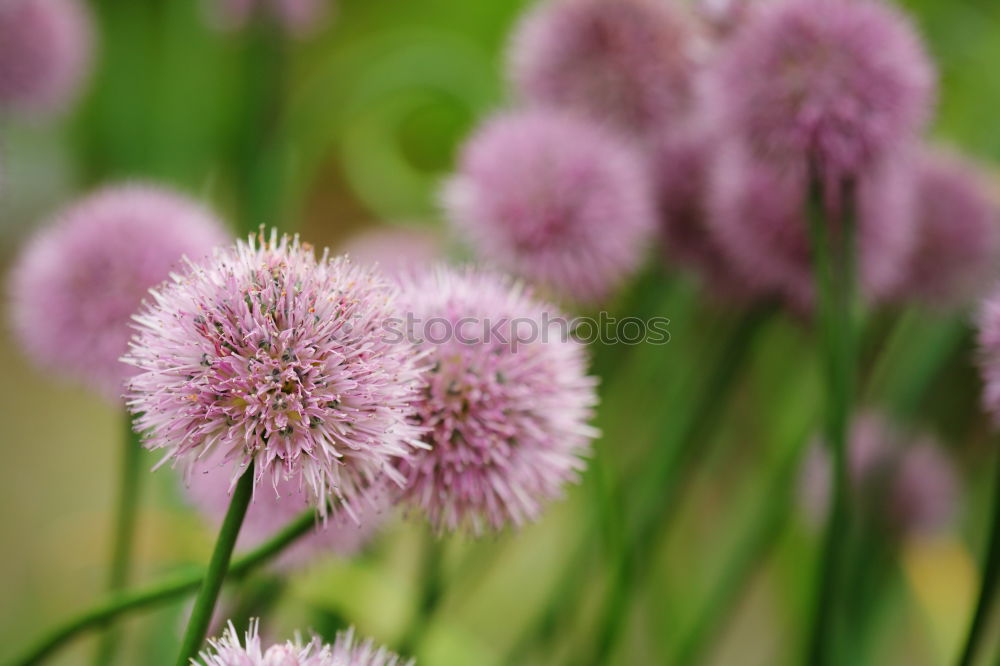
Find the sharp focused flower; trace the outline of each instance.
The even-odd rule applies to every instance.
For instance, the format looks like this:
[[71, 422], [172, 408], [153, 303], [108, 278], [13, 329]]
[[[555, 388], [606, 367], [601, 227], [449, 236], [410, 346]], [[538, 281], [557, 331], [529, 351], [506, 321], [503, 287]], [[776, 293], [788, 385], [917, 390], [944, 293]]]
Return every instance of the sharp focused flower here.
[[297, 478], [324, 512], [331, 492], [341, 500], [347, 510], [355, 514], [354, 501], [384, 476], [400, 484], [403, 478], [388, 463], [391, 457], [408, 457], [422, 430], [409, 423], [410, 403], [422, 385], [420, 360], [410, 344], [392, 342], [383, 328], [396, 314], [396, 289], [373, 270], [356, 266], [344, 257], [331, 259], [326, 251], [318, 261], [310, 246], [274, 232], [267, 238], [261, 236], [215, 252], [214, 258], [189, 268], [152, 292], [155, 298], [135, 317], [138, 330], [126, 359], [140, 370], [129, 383], [128, 406], [137, 416], [137, 430], [148, 432], [147, 447], [166, 451], [166, 458], [190, 462], [219, 451], [233, 461], [233, 482], [252, 461], [259, 481], [266, 476], [277, 489], [283, 479]]
[[[935, 532], [947, 527], [954, 516], [958, 501], [958, 483], [954, 466], [933, 437], [922, 433], [907, 435], [878, 414], [866, 413], [857, 418], [853, 424], [847, 452], [849, 480], [853, 501], [863, 504], [865, 514], [876, 516], [885, 528], [894, 533], [908, 535]], [[807, 458], [802, 477], [805, 507], [813, 523], [821, 521], [828, 507], [831, 485], [831, 468], [828, 448], [817, 442]]]
[[92, 25], [84, 5], [76, 0], [6, 0], [0, 3], [0, 109], [10, 109], [24, 113], [55, 112], [66, 106], [77, 93], [89, 69], [92, 45]]
[[641, 157], [614, 135], [587, 121], [558, 112], [537, 110], [499, 115], [479, 130], [464, 147], [457, 173], [445, 188], [444, 201], [450, 218], [482, 257], [505, 270], [580, 301], [598, 301], [605, 298], [639, 267], [655, 223], [651, 192]]
[[720, 123], [747, 145], [752, 157], [796, 165], [813, 164], [827, 184], [855, 177], [914, 139], [929, 118], [934, 88], [934, 71], [921, 43], [907, 19], [887, 3], [871, 0], [785, 0], [764, 10], [735, 35], [716, 60], [710, 76], [710, 109], [720, 115]]
[[375, 264], [387, 275], [395, 277], [418, 270], [440, 259], [443, 253], [442, 242], [438, 237], [429, 231], [403, 228], [381, 228], [363, 232], [348, 239], [340, 249], [354, 260], [362, 263]]
[[264, 649], [259, 638], [259, 624], [255, 619], [250, 625], [242, 644], [231, 622], [221, 638], [209, 640], [210, 649], [201, 653], [199, 659], [192, 660], [193, 666], [413, 666], [414, 660], [406, 661], [383, 646], [376, 647], [371, 638], [361, 642], [356, 638], [353, 627], [338, 634], [333, 645], [325, 645], [318, 636], [306, 643], [299, 638], [282, 644], [277, 644]]
[[[350, 515], [342, 509], [334, 511], [325, 522], [318, 523], [313, 533], [301, 539], [284, 551], [275, 562], [277, 567], [284, 569], [299, 567], [324, 557], [353, 555], [375, 534], [388, 514], [389, 496], [385, 487], [375, 486], [365, 492], [363, 497], [353, 504], [355, 516]], [[254, 496], [241, 528], [237, 549], [245, 550], [261, 545], [311, 507], [310, 498], [296, 478], [286, 478], [279, 481], [275, 488], [261, 488]], [[202, 461], [198, 461], [187, 476], [187, 492], [194, 504], [217, 526], [221, 524], [230, 502], [230, 482], [234, 475], [233, 463], [225, 460], [223, 455], [217, 453]]]
[[906, 276], [902, 284], [902, 295], [939, 305], [963, 305], [981, 294], [997, 276], [1000, 265], [1000, 217], [996, 203], [992, 200], [986, 175], [974, 165], [956, 155], [942, 151], [928, 151], [921, 157], [916, 178], [917, 220], [916, 249], [908, 265]]
[[195, 259], [208, 255], [213, 247], [228, 241], [228, 236], [212, 213], [197, 203], [174, 193], [153, 186], [128, 185], [104, 188], [67, 207], [29, 242], [13, 268], [9, 284], [14, 331], [33, 361], [59, 375], [64, 375], [97, 389], [112, 400], [121, 397], [123, 382], [133, 369], [119, 360], [129, 346], [131, 315], [137, 311], [149, 288], [166, 279], [171, 269], [180, 266], [183, 255]]
[[545, 502], [560, 495], [562, 485], [576, 478], [596, 431], [588, 424], [596, 400], [595, 379], [586, 375], [586, 354], [582, 345], [569, 337], [568, 322], [550, 305], [537, 301], [526, 288], [492, 273], [438, 268], [404, 284], [405, 309], [412, 326], [409, 332], [428, 353], [432, 366], [425, 389], [416, 404], [416, 420], [429, 431], [424, 437], [431, 448], [399, 464], [407, 479], [404, 501], [425, 513], [437, 530], [471, 528], [477, 535], [486, 526], [499, 530], [508, 522], [518, 525], [537, 518]]
[[[806, 206], [809, 187], [806, 169], [779, 169], [763, 162], [750, 160], [738, 144], [729, 144], [718, 151], [712, 175], [709, 223], [719, 244], [726, 252], [737, 272], [761, 290], [771, 290], [788, 298], [798, 309], [810, 310], [813, 302], [814, 280]], [[913, 173], [906, 160], [899, 159], [871, 168], [857, 184], [855, 198], [856, 237], [861, 292], [871, 302], [894, 294], [904, 279], [907, 264], [915, 244], [915, 225]], [[831, 209], [831, 222], [837, 231], [838, 213]]]
[[240, 28], [250, 21], [254, 13], [258, 12], [275, 20], [293, 35], [305, 36], [320, 26], [329, 13], [334, 0], [211, 0], [217, 4], [216, 13], [221, 14], [220, 18], [226, 28]]

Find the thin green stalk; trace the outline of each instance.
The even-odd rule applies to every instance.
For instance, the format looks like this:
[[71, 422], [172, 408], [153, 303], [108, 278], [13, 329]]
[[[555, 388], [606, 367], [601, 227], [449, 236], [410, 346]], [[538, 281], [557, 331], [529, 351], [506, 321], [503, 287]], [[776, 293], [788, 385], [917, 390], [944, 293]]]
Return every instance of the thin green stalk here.
[[254, 466], [252, 462], [238, 481], [216, 542], [205, 577], [199, 590], [186, 630], [177, 662], [177, 666], [188, 666], [192, 658], [196, 657], [205, 639], [218, 596], [227, 572], [232, 554], [253, 493], [254, 475]]
[[848, 212], [840, 225], [834, 226], [826, 216], [823, 198], [817, 183], [809, 190], [808, 215], [812, 242], [816, 289], [827, 392], [826, 398], [825, 435], [833, 463], [833, 499], [818, 573], [816, 603], [813, 615], [807, 663], [813, 666], [824, 666], [832, 662], [838, 618], [836, 611], [838, 593], [842, 579], [845, 539], [849, 529], [846, 451], [851, 408], [854, 390], [856, 317], [854, 295], [854, 246], [853, 193], [849, 187], [841, 200]]
[[436, 611], [444, 590], [442, 570], [443, 546], [439, 538], [428, 530], [425, 534], [425, 540], [420, 577], [420, 586], [416, 607], [410, 623], [399, 644], [399, 653], [404, 654], [413, 654], [433, 615]]
[[[133, 429], [131, 416], [126, 413], [124, 421], [125, 427], [119, 483], [119, 493], [109, 579], [107, 588], [110, 593], [115, 593], [125, 588], [131, 573], [133, 542], [138, 505], [139, 483], [139, 469], [141, 457], [141, 441], [139, 435]], [[94, 663], [100, 666], [110, 664], [114, 661], [116, 649], [120, 639], [117, 631], [109, 628], [100, 639]]]
[[957, 663], [961, 666], [972, 666], [985, 633], [986, 625], [994, 604], [997, 589], [1000, 584], [1000, 455], [996, 455], [996, 473], [990, 531], [991, 535], [983, 568], [983, 576], [976, 606], [961, 655]]
[[648, 472], [639, 488], [639, 498], [634, 504], [647, 512], [641, 514], [636, 524], [626, 535], [626, 550], [613, 573], [612, 585], [598, 621], [598, 636], [596, 646], [588, 655], [587, 662], [594, 664], [605, 664], [615, 646], [627, 616], [627, 602], [641, 579], [651, 547], [663, 525], [676, 510], [685, 474], [696, 450], [705, 451], [692, 444], [708, 442], [713, 427], [721, 421], [716, 416], [727, 402], [746, 361], [755, 336], [772, 311], [770, 306], [761, 306], [745, 314], [729, 334], [710, 372], [696, 395], [694, 408], [680, 414], [672, 414], [676, 425], [664, 441], [658, 442], [648, 466]]

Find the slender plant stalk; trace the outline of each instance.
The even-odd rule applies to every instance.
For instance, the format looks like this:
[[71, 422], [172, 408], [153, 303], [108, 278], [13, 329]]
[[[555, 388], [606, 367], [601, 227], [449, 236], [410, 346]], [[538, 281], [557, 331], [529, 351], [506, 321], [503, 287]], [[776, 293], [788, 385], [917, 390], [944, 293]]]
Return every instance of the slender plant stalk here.
[[[71, 618], [49, 631], [16, 658], [8, 662], [13, 666], [30, 666], [39, 663], [77, 636], [87, 631], [101, 626], [133, 611], [154, 607], [181, 598], [197, 591], [206, 577], [206, 570], [198, 569], [140, 589], [114, 595]], [[268, 541], [233, 562], [228, 571], [229, 579], [239, 579], [272, 559], [313, 529], [318, 519], [318, 513], [312, 510], [305, 512]]]
[[[125, 588], [131, 574], [133, 545], [139, 494], [139, 469], [141, 457], [141, 439], [133, 429], [131, 416], [127, 412], [124, 416], [124, 431], [117, 512], [115, 522], [113, 547], [108, 585], [108, 591], [113, 594]], [[96, 666], [104, 666], [113, 663], [117, 646], [120, 641], [119, 633], [110, 627], [101, 637], [95, 659]]]
[[416, 607], [410, 623], [399, 644], [399, 653], [404, 654], [414, 654], [416, 646], [436, 611], [443, 594], [444, 586], [442, 567], [443, 545], [439, 538], [428, 529], [424, 534], [425, 539], [420, 577], [420, 586]]
[[987, 622], [994, 604], [997, 589], [1000, 584], [1000, 455], [996, 455], [996, 473], [990, 531], [991, 535], [983, 568], [983, 574], [976, 606], [961, 655], [957, 663], [961, 666], [973, 666], [975, 659], [984, 636]]
[[649, 463], [649, 470], [639, 489], [640, 496], [634, 505], [649, 509], [640, 515], [636, 525], [626, 535], [625, 551], [613, 573], [612, 585], [598, 621], [598, 635], [595, 649], [589, 653], [586, 661], [595, 665], [607, 663], [627, 618], [627, 602], [640, 580], [657, 535], [676, 510], [686, 471], [691, 463], [696, 450], [695, 443], [703, 444], [709, 440], [713, 427], [719, 423], [718, 412], [726, 404], [747, 359], [757, 333], [772, 311], [771, 306], [761, 306], [745, 314], [729, 334], [705, 381], [697, 394], [693, 408], [679, 415], [672, 415], [679, 420], [668, 441], [659, 442]]
[[822, 194], [815, 180], [808, 201], [808, 214], [812, 245], [827, 393], [824, 429], [833, 462], [833, 498], [818, 574], [816, 604], [813, 616], [807, 662], [812, 666], [824, 666], [832, 662], [837, 630], [837, 594], [841, 585], [845, 543], [849, 529], [846, 452], [854, 385], [856, 358], [856, 318], [854, 296], [854, 246], [853, 194], [848, 187], [841, 201], [847, 212], [840, 225], [834, 226], [827, 217]]
[[254, 473], [254, 466], [252, 462], [238, 481], [223, 522], [205, 576], [198, 593], [184, 637], [176, 666], [188, 666], [190, 659], [195, 658], [205, 639], [218, 596], [227, 572], [232, 554], [253, 493]]

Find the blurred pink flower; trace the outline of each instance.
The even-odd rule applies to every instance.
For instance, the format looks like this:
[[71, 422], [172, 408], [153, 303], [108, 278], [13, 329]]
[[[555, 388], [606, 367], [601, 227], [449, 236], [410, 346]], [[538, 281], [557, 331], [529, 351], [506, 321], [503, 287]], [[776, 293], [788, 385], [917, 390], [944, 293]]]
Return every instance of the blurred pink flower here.
[[273, 231], [268, 239], [262, 231], [259, 237], [216, 252], [213, 258], [178, 275], [154, 291], [154, 301], [145, 305], [136, 319], [138, 332], [126, 358], [140, 370], [128, 383], [128, 406], [136, 415], [136, 429], [147, 433], [147, 447], [166, 451], [166, 458], [190, 463], [219, 451], [232, 465], [232, 482], [254, 461], [257, 483], [266, 478], [273, 487], [292, 477], [308, 490], [310, 499], [324, 513], [332, 493], [357, 520], [357, 502], [367, 489], [382, 482], [383, 474], [400, 485], [404, 479], [388, 464], [392, 457], [409, 457], [422, 431], [410, 423], [411, 404], [422, 385], [420, 361], [410, 344], [391, 342], [383, 327], [396, 314], [396, 290], [376, 271], [358, 267], [345, 258], [315, 257], [312, 247]]
[[545, 502], [559, 496], [563, 485], [575, 479], [597, 431], [588, 424], [597, 400], [595, 379], [587, 375], [587, 357], [584, 347], [559, 326], [560, 313], [551, 306], [536, 300], [527, 288], [491, 273], [437, 268], [404, 284], [405, 309], [423, 326], [416, 333], [433, 364], [422, 397], [416, 404], [417, 421], [429, 430], [424, 439], [431, 447], [399, 465], [408, 479], [403, 500], [425, 513], [437, 530], [470, 529], [478, 535], [487, 526], [497, 531], [509, 522], [519, 526], [538, 517]]
[[290, 33], [296, 36], [306, 36], [319, 28], [332, 11], [334, 0], [211, 0], [217, 4], [216, 12], [224, 28], [235, 29], [244, 27], [252, 18], [255, 12], [259, 12], [275, 20]]
[[[879, 414], [868, 412], [858, 416], [853, 423], [848, 448], [848, 471], [853, 500], [862, 504], [865, 512], [876, 516], [885, 528], [899, 535], [917, 535], [939, 531], [949, 526], [957, 508], [959, 495], [957, 474], [953, 465], [934, 438], [922, 433], [910, 435], [901, 431]], [[803, 499], [807, 516], [814, 525], [822, 522], [829, 506], [832, 476], [829, 449], [818, 441], [809, 452], [802, 474]]]
[[510, 76], [521, 95], [530, 102], [561, 107], [579, 112], [628, 132], [640, 132], [670, 123], [687, 112], [691, 100], [695, 65], [693, 29], [679, 5], [659, 0], [548, 0], [537, 4], [522, 20], [511, 41], [508, 55]]
[[183, 256], [196, 260], [209, 254], [214, 246], [230, 241], [220, 221], [207, 209], [181, 195], [154, 186], [128, 185], [100, 189], [59, 212], [26, 246], [13, 267], [9, 283], [13, 326], [17, 337], [34, 362], [60, 376], [66, 376], [92, 387], [114, 401], [121, 397], [124, 379], [134, 370], [118, 360], [127, 351], [131, 330], [131, 320], [149, 289], [167, 278], [171, 269], [179, 268]]
[[596, 302], [605, 299], [639, 268], [656, 221], [647, 174], [640, 156], [614, 135], [589, 122], [560, 112], [536, 110], [501, 114], [482, 126], [464, 147], [456, 173], [444, 188], [444, 205], [453, 224], [467, 237], [480, 257], [501, 268], [580, 302]]
[[917, 220], [917, 247], [908, 265], [906, 276], [902, 284], [902, 295], [940, 306], [961, 306], [982, 295], [1000, 274], [1000, 216], [997, 205], [991, 196], [986, 174], [975, 165], [955, 154], [938, 150], [925, 152], [920, 159], [916, 178]]
[[443, 253], [442, 241], [434, 234], [425, 230], [386, 227], [364, 231], [351, 237], [339, 249], [359, 263], [376, 265], [389, 276], [395, 278], [424, 268], [439, 260]]
[[914, 140], [931, 115], [935, 78], [934, 70], [915, 31], [906, 17], [887, 3], [874, 0], [785, 0], [766, 7], [719, 51], [709, 76], [709, 109], [718, 115], [720, 124], [747, 147], [751, 158], [804, 169], [810, 164], [816, 167], [824, 183], [831, 186], [846, 178], [856, 178]]
[[282, 644], [276, 644], [264, 649], [259, 636], [259, 623], [253, 620], [242, 644], [231, 622], [221, 639], [209, 639], [210, 649], [202, 652], [199, 659], [193, 660], [194, 666], [413, 666], [414, 660], [405, 661], [384, 647], [376, 647], [371, 638], [361, 642], [357, 639], [353, 627], [338, 634], [333, 645], [324, 645], [318, 636], [306, 643], [299, 638]]
[[[354, 555], [375, 534], [387, 515], [389, 507], [389, 495], [383, 483], [363, 491], [361, 499], [353, 504], [356, 515], [352, 517], [342, 510], [334, 510], [327, 520], [318, 524], [312, 533], [284, 551], [275, 562], [277, 568], [288, 569], [303, 566], [326, 557]], [[283, 478], [273, 487], [258, 488], [244, 520], [237, 545], [238, 550], [246, 550], [261, 545], [312, 506], [310, 500], [299, 479]], [[217, 526], [221, 525], [231, 499], [231, 481], [235, 473], [233, 461], [228, 462], [217, 452], [204, 460], [197, 461], [186, 476], [188, 495], [201, 512]]]
[[77, 95], [90, 68], [92, 56], [93, 28], [87, 7], [78, 0], [4, 0], [0, 5], [0, 110], [11, 110], [25, 114], [59, 112], [69, 105]]

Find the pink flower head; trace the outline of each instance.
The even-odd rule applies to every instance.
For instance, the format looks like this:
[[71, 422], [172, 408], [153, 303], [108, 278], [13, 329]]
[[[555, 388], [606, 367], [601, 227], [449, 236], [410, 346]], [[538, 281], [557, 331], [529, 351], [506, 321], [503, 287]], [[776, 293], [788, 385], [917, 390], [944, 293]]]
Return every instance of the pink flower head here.
[[[934, 438], [924, 434], [909, 436], [899, 430], [877, 413], [865, 413], [854, 421], [848, 446], [848, 476], [854, 501], [861, 503], [894, 533], [906, 535], [929, 533], [941, 530], [950, 524], [958, 503], [958, 484], [954, 467]], [[832, 473], [828, 448], [818, 441], [808, 454], [802, 477], [804, 503], [811, 522], [819, 524], [827, 510], [832, 486]]]
[[[304, 566], [325, 556], [349, 556], [357, 552], [376, 532], [384, 520], [389, 507], [388, 496], [385, 488], [375, 486], [365, 492], [362, 500], [354, 504], [355, 515], [351, 516], [343, 509], [335, 510], [326, 521], [317, 524], [315, 531], [282, 553], [275, 563], [279, 568], [288, 569]], [[262, 544], [312, 506], [298, 479], [282, 478], [275, 488], [263, 488], [256, 493], [245, 517], [237, 545], [237, 549], [250, 549]], [[205, 516], [217, 525], [221, 524], [230, 503], [230, 482], [236, 472], [232, 461], [226, 462], [222, 453], [217, 451], [205, 460], [196, 463], [188, 475], [187, 489], [189, 497]]]
[[10, 280], [10, 296], [14, 331], [33, 361], [56, 374], [70, 376], [116, 401], [122, 394], [123, 382], [133, 369], [118, 360], [128, 349], [131, 318], [150, 288], [167, 278], [171, 269], [180, 266], [182, 257], [197, 259], [209, 254], [212, 248], [230, 240], [218, 219], [201, 205], [178, 194], [154, 186], [126, 185], [100, 189], [58, 213], [27, 245], [13, 268]]
[[258, 621], [253, 620], [242, 644], [231, 621], [221, 639], [209, 639], [210, 649], [202, 652], [197, 660], [192, 660], [192, 666], [413, 666], [414, 660], [405, 661], [384, 647], [376, 647], [371, 638], [361, 642], [357, 639], [353, 627], [338, 634], [333, 645], [324, 645], [318, 636], [306, 643], [298, 637], [293, 641], [272, 645], [265, 650], [261, 644]]
[[137, 416], [137, 430], [148, 432], [147, 447], [166, 450], [166, 458], [189, 463], [219, 451], [233, 464], [232, 483], [252, 461], [258, 481], [267, 476], [276, 490], [283, 479], [295, 478], [308, 489], [311, 501], [324, 513], [332, 492], [356, 518], [355, 500], [385, 476], [400, 484], [403, 479], [388, 463], [392, 457], [408, 457], [422, 430], [410, 424], [410, 403], [421, 388], [420, 362], [411, 345], [393, 342], [383, 328], [395, 313], [397, 291], [376, 272], [352, 264], [346, 257], [331, 259], [326, 251], [318, 261], [309, 245], [273, 232], [217, 251], [212, 259], [202, 264], [189, 263], [187, 271], [158, 288], [136, 318], [137, 330], [127, 360], [140, 369], [129, 383], [128, 406]]
[[1000, 265], [1000, 218], [996, 204], [992, 199], [985, 174], [976, 166], [951, 153], [939, 151], [922, 154], [916, 178], [917, 216], [917, 247], [909, 263], [902, 289], [903, 295], [939, 305], [955, 304], [962, 305], [981, 295], [997, 276]]
[[1000, 292], [995, 285], [993, 293], [982, 302], [978, 315], [978, 327], [979, 363], [984, 382], [983, 397], [983, 404], [996, 423], [1000, 424]]
[[695, 65], [693, 30], [679, 8], [660, 0], [550, 0], [540, 3], [526, 15], [515, 32], [509, 48], [511, 79], [521, 95], [530, 102], [571, 109], [629, 132], [641, 132], [670, 122], [687, 112], [692, 96]]
[[410, 331], [433, 362], [423, 394], [416, 404], [416, 420], [428, 430], [424, 441], [432, 447], [400, 465], [408, 480], [403, 500], [425, 513], [436, 529], [483, 531], [484, 525], [498, 531], [508, 522], [518, 525], [538, 517], [543, 503], [560, 495], [563, 484], [576, 478], [596, 431], [588, 425], [596, 400], [595, 379], [586, 374], [587, 357], [583, 345], [569, 337], [568, 323], [553, 306], [537, 301], [526, 287], [491, 273], [439, 267], [404, 284], [406, 311], [413, 324]]
[[382, 271], [391, 277], [396, 277], [413, 272], [439, 260], [443, 254], [442, 241], [434, 234], [425, 230], [398, 228], [380, 228], [360, 233], [350, 238], [341, 246], [341, 250], [357, 262], [368, 264], [377, 264]]
[[[739, 274], [757, 289], [769, 290], [786, 297], [798, 309], [810, 311], [814, 298], [812, 253], [806, 209], [809, 185], [806, 169], [782, 169], [752, 159], [733, 141], [719, 150], [713, 169], [709, 221], [716, 239]], [[895, 292], [904, 278], [907, 264], [915, 243], [915, 224], [913, 173], [906, 159], [895, 159], [871, 168], [857, 184], [854, 204], [860, 287], [863, 295], [870, 301], [882, 300]], [[839, 212], [828, 206], [829, 219], [836, 234]]]
[[47, 113], [59, 111], [66, 107], [77, 94], [90, 67], [93, 36], [91, 20], [84, 4], [78, 0], [4, 0], [0, 5], [0, 109], [8, 109], [23, 113]]
[[537, 110], [499, 115], [479, 130], [464, 147], [458, 170], [444, 189], [444, 202], [450, 219], [469, 240], [479, 255], [503, 269], [579, 301], [592, 302], [607, 298], [641, 263], [648, 238], [655, 227], [652, 199], [642, 158], [615, 136], [584, 120], [558, 112]]
[[252, 18], [254, 13], [258, 12], [267, 17], [276, 21], [291, 34], [297, 37], [303, 37], [309, 35], [321, 26], [331, 11], [333, 0], [211, 0], [217, 4], [216, 12], [223, 27], [227, 29], [238, 29], [244, 27]]
[[745, 26], [719, 54], [710, 77], [710, 106], [728, 131], [747, 144], [754, 159], [815, 166], [826, 184], [857, 176], [915, 138], [930, 116], [935, 80], [933, 68], [920, 41], [907, 19], [887, 3], [874, 0], [785, 0], [763, 10], [757, 18]]

